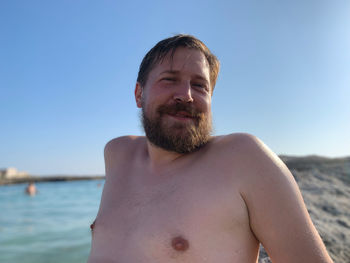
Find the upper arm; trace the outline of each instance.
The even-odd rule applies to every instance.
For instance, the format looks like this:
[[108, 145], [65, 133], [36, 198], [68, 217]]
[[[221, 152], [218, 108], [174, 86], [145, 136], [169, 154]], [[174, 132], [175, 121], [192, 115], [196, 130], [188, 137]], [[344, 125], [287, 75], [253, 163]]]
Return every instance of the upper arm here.
[[262, 142], [252, 136], [246, 144], [246, 150], [249, 154], [248, 160], [249, 166], [249, 174], [243, 195], [249, 214], [250, 226], [252, 231], [265, 248], [273, 262], [281, 262], [285, 263], [292, 262], [318, 263], [323, 262], [332, 262], [319, 235], [312, 222], [306, 208], [300, 191], [291, 173], [281, 160], [266, 147]]

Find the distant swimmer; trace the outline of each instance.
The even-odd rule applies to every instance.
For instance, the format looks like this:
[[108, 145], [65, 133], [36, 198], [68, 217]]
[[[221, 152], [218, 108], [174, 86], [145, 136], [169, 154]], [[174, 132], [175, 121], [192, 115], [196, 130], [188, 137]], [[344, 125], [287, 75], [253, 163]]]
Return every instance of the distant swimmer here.
[[34, 183], [32, 182], [30, 183], [29, 183], [25, 190], [26, 194], [33, 196], [37, 194], [37, 192], [38, 192]]

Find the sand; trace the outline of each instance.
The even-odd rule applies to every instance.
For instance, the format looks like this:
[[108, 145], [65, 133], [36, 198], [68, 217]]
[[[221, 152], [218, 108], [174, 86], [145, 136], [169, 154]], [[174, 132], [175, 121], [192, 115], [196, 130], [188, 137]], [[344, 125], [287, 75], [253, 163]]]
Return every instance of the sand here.
[[[350, 166], [350, 157], [342, 158], [327, 158], [316, 156], [301, 157], [279, 156], [284, 161], [291, 171], [299, 186], [312, 220], [326, 246], [328, 251], [334, 262], [339, 263], [350, 263]], [[261, 248], [259, 260], [259, 263], [264, 263], [271, 262], [263, 248]]]

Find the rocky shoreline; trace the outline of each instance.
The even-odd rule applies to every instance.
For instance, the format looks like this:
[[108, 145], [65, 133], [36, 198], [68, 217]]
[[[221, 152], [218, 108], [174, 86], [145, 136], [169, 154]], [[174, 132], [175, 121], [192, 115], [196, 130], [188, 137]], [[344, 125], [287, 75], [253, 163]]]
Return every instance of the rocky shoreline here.
[[24, 183], [30, 183], [49, 182], [72, 181], [85, 180], [98, 180], [105, 179], [105, 176], [100, 175], [90, 176], [82, 176], [62, 175], [58, 175], [54, 176], [32, 176], [20, 178], [16, 178], [0, 179], [0, 186], [3, 185], [17, 184]]
[[[350, 157], [340, 158], [328, 158], [316, 156], [300, 157], [280, 156], [292, 173], [300, 189], [312, 220], [327, 248], [327, 250], [335, 263], [346, 263], [350, 262]], [[271, 262], [263, 247], [260, 252], [259, 263], [267, 263]]]

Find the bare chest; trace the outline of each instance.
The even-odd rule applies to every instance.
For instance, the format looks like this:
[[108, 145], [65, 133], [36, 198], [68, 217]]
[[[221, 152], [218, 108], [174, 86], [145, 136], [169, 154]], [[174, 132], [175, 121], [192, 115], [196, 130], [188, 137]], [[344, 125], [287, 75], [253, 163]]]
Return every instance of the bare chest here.
[[246, 208], [232, 180], [224, 174], [219, 174], [213, 169], [204, 169], [193, 168], [164, 175], [163, 177], [155, 178], [144, 173], [140, 170], [125, 170], [122, 176], [106, 182], [100, 210], [94, 232], [94, 246], [111, 258], [121, 260], [112, 262], [231, 262], [243, 262], [241, 261], [233, 261], [234, 257], [241, 260], [246, 251], [255, 246], [249, 229], [249, 221]]

